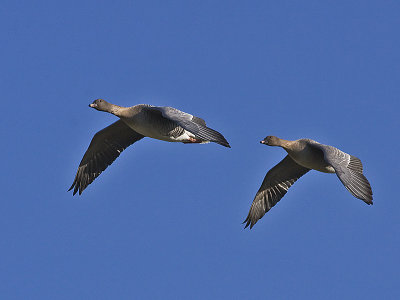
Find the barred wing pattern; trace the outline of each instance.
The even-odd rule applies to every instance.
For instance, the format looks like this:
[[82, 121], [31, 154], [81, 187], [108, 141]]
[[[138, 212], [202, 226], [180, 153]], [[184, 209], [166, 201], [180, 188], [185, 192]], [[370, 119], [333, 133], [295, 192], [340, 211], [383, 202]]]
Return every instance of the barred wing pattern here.
[[79, 196], [87, 186], [93, 182], [120, 154], [125, 149], [132, 144], [144, 137], [144, 136], [131, 129], [123, 121], [119, 120], [96, 133], [93, 138], [79, 165], [74, 181], [69, 190], [73, 189], [73, 196], [79, 191]]
[[163, 117], [171, 120], [175, 122], [180, 126], [186, 130], [194, 134], [198, 138], [202, 140], [207, 141], [214, 142], [224, 146], [230, 148], [229, 144], [222, 134], [206, 126], [206, 124], [204, 120], [200, 118], [171, 107], [164, 107], [150, 106], [145, 109], [153, 110], [161, 113]]
[[245, 228], [247, 228], [250, 224], [250, 229], [256, 224], [258, 220], [264, 216], [286, 193], [289, 188], [293, 185], [295, 181], [308, 172], [310, 169], [304, 167], [297, 164], [288, 154], [284, 159], [269, 171], [266, 175], [263, 182], [254, 199], [247, 217], [243, 223], [246, 223]]
[[360, 160], [356, 157], [346, 153], [332, 146], [319, 144], [320, 145], [314, 144], [313, 146], [318, 148], [323, 151], [326, 162], [332, 166], [335, 170], [338, 177], [343, 184], [350, 193], [355, 197], [362, 200], [369, 205], [373, 203], [373, 196], [372, 190], [370, 184], [367, 179], [363, 174], [363, 166]]

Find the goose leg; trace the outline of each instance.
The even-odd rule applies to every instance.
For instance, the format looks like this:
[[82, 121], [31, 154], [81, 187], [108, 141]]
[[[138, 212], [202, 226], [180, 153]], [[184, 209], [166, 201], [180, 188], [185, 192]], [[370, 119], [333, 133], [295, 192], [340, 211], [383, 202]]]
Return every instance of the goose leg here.
[[190, 137], [187, 141], [183, 141], [183, 143], [187, 144], [192, 143], [200, 143], [204, 142], [202, 140]]

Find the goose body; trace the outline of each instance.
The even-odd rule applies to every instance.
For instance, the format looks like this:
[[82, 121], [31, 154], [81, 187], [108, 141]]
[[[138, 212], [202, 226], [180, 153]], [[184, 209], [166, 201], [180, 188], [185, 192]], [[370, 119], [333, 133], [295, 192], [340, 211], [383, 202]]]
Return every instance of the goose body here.
[[298, 142], [293, 144], [285, 149], [290, 157], [298, 164], [306, 168], [315, 170], [326, 173], [335, 173], [334, 168], [329, 164], [325, 160], [323, 152], [319, 150], [317, 145], [323, 145], [319, 143], [310, 139], [301, 139], [294, 142]]
[[206, 126], [205, 120], [171, 107], [161, 107], [141, 104], [130, 107], [123, 107], [109, 103], [102, 99], [98, 99], [88, 106], [97, 110], [111, 113], [121, 119], [96, 133], [82, 159], [77, 171], [74, 181], [69, 190], [73, 189], [74, 196], [78, 191], [80, 195], [85, 188], [107, 168], [120, 154], [125, 149], [132, 144], [144, 137], [148, 137], [169, 142], [196, 143], [205, 143], [214, 142], [227, 147], [231, 147], [222, 134]]
[[[121, 117], [121, 120], [133, 130], [147, 137], [170, 142], [189, 142], [193, 139], [196, 139], [195, 134], [183, 128], [174, 121], [161, 116], [162, 112], [161, 110], [158, 112], [159, 107], [144, 104], [140, 104], [128, 109], [134, 112], [131, 116], [125, 117]], [[204, 144], [210, 141], [202, 141]], [[192, 115], [186, 114], [189, 116], [193, 117]]]
[[310, 139], [301, 139], [293, 141], [289, 141], [272, 136], [268, 136], [260, 142], [265, 145], [282, 147], [288, 154], [285, 158], [268, 172], [265, 177], [263, 182], [254, 199], [247, 217], [244, 223], [252, 228], [256, 222], [278, 202], [286, 193], [291, 186], [302, 176], [311, 170], [315, 170], [326, 173], [335, 173], [346, 188], [353, 196], [364, 201], [367, 204], [373, 204], [372, 190], [370, 185], [363, 173], [363, 167], [361, 161], [356, 157], [346, 153], [332, 146], [322, 144]]

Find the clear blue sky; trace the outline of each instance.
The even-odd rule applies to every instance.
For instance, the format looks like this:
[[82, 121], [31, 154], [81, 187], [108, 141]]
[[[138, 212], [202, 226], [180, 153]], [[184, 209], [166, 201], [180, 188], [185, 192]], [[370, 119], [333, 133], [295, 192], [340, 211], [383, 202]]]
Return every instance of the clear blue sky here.
[[[267, 299], [400, 299], [400, 202], [398, 189], [399, 169], [400, 22], [398, 1], [6, 1], [0, 7], [1, 67], [0, 79], [2, 104], [1, 130], [0, 273], [0, 299]], [[103, 98], [120, 105], [129, 106], [141, 103], [174, 107], [206, 119], [209, 126], [222, 132], [233, 147], [228, 149], [216, 144], [188, 145], [145, 139], [130, 147], [79, 197], [67, 192], [80, 161], [93, 135], [117, 118], [91, 109], [87, 105], [97, 98]], [[267, 135], [276, 135], [286, 139], [311, 138], [337, 147], [360, 158], [374, 191], [374, 206], [368, 206], [351, 195], [334, 175], [311, 172], [299, 180], [279, 203], [250, 231], [241, 224], [267, 171], [284, 157], [284, 150], [258, 144]]]

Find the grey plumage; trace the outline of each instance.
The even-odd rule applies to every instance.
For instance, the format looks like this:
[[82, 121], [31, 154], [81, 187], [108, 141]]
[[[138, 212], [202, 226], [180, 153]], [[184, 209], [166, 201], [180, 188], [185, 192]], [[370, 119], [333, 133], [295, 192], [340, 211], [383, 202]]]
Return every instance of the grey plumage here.
[[373, 199], [371, 186], [366, 178], [363, 174], [363, 167], [361, 161], [356, 157], [348, 154], [334, 147], [327, 145], [317, 144], [312, 145], [318, 148], [323, 151], [325, 159], [335, 170], [338, 177], [343, 184], [349, 191], [353, 196], [364, 201], [368, 204], [372, 204]]
[[288, 190], [299, 178], [310, 170], [301, 166], [294, 162], [288, 154], [284, 159], [269, 171], [266, 175], [252, 203], [248, 216], [243, 223], [246, 223], [245, 228], [249, 226], [249, 224], [251, 229], [257, 221], [263, 217], [265, 213], [269, 211], [287, 192]]
[[230, 147], [229, 143], [226, 140], [220, 133], [212, 129], [207, 127], [204, 120], [187, 113], [183, 112], [171, 107], [148, 107], [149, 110], [157, 111], [161, 113], [163, 117], [171, 120], [184, 129], [193, 133], [199, 139], [217, 143], [222, 145], [226, 147]]
[[328, 145], [324, 145], [309, 139], [302, 139], [294, 141], [288, 141], [271, 136], [267, 136], [261, 143], [271, 146], [279, 146], [286, 150], [288, 154], [284, 159], [267, 173], [263, 182], [252, 203], [247, 217], [243, 223], [246, 223], [245, 228], [250, 226], [250, 228], [283, 197], [294, 182], [303, 175], [312, 169], [327, 173], [335, 173], [352, 195], [368, 204], [372, 204], [373, 199], [371, 186], [366, 178], [363, 174], [363, 167], [361, 161], [356, 157], [348, 154], [334, 147]]
[[123, 122], [124, 121], [119, 120], [98, 132], [94, 136], [79, 165], [74, 181], [69, 190], [73, 189], [73, 196], [77, 193], [81, 194], [86, 187], [91, 183], [122, 153], [122, 151], [135, 142], [143, 138], [144, 136], [134, 131]]
[[146, 136], [153, 138], [171, 142], [197, 143], [215, 142], [229, 148], [231, 146], [222, 135], [216, 131], [207, 127], [204, 120], [171, 107], [159, 107], [142, 104], [130, 107], [123, 107], [112, 104], [102, 99], [98, 99], [88, 106], [98, 110], [108, 112], [117, 116], [121, 119], [116, 122], [96, 133], [83, 157], [76, 174], [74, 181], [69, 190], [73, 189], [74, 196], [78, 191], [80, 195], [86, 187], [91, 183], [119, 156], [122, 151], [135, 142]]

